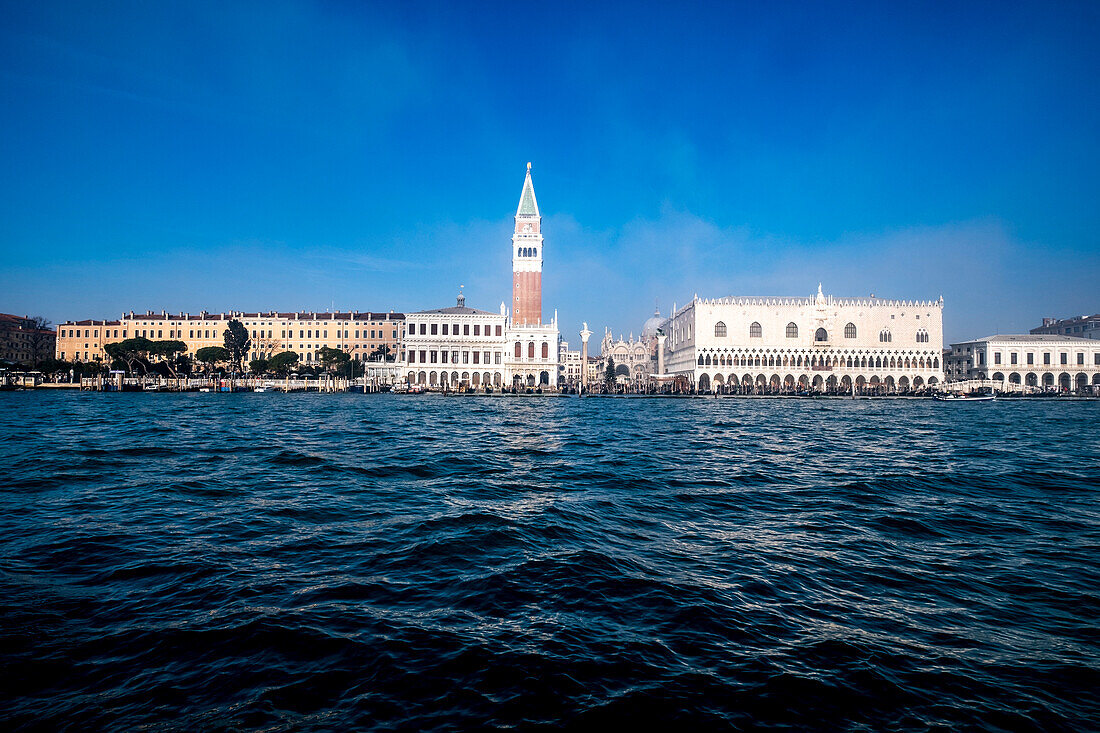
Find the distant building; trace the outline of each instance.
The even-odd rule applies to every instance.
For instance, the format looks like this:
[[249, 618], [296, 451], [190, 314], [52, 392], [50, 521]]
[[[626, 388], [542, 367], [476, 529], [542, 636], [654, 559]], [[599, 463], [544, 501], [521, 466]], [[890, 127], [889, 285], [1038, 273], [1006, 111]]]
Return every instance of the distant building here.
[[246, 360], [266, 358], [283, 351], [297, 352], [304, 364], [316, 364], [321, 347], [337, 348], [349, 353], [354, 360], [367, 361], [378, 357], [382, 348], [386, 349], [391, 360], [404, 358], [400, 350], [405, 328], [405, 314], [392, 312], [278, 312], [252, 313], [236, 312], [212, 314], [207, 312], [170, 314], [165, 311], [140, 314], [132, 311], [117, 320], [96, 320], [68, 321], [59, 325], [56, 349], [56, 358], [71, 361], [106, 361], [105, 344], [141, 336], [153, 340], [177, 340], [185, 342], [189, 356], [202, 347], [224, 345], [224, 331], [229, 320], [240, 320], [250, 334], [252, 343]]
[[455, 306], [409, 314], [405, 365], [407, 382], [431, 387], [462, 387], [557, 388], [559, 381], [559, 333], [556, 315], [546, 324], [542, 320], [541, 279], [543, 259], [543, 238], [541, 232], [541, 218], [528, 165], [516, 215], [512, 241], [513, 285], [512, 296], [513, 310], [510, 318], [503, 302], [499, 314], [467, 307], [461, 293]]
[[1012, 334], [996, 335], [974, 340], [951, 344], [950, 353], [945, 359], [945, 370], [948, 380], [955, 381], [977, 379], [1001, 383], [1006, 390], [1016, 386], [1051, 388], [1082, 391], [1087, 387], [1100, 388], [1100, 341], [1052, 334]]
[[508, 338], [506, 333], [507, 319], [503, 313], [494, 313], [467, 307], [464, 296], [459, 294], [456, 306], [411, 313], [406, 316], [405, 359], [406, 379], [408, 383], [454, 389], [459, 387], [510, 386], [511, 382], [505, 378], [506, 372], [504, 357]]
[[587, 382], [589, 386], [603, 384], [605, 377], [605, 365], [601, 357], [588, 356], [587, 369]]
[[824, 295], [819, 285], [818, 295], [807, 298], [760, 297], [695, 298], [688, 304], [675, 310], [664, 326], [665, 335], [665, 374], [682, 376], [704, 391], [735, 388], [777, 392], [800, 390], [827, 391], [872, 390], [890, 392], [924, 388], [942, 382], [942, 301], [907, 301], [870, 298], [838, 298]]
[[1089, 316], [1082, 316], [1065, 319], [1043, 318], [1043, 325], [1030, 330], [1030, 334], [1037, 334], [1059, 335], [1090, 339], [1100, 340], [1100, 313]]
[[27, 366], [31, 366], [44, 359], [52, 358], [55, 350], [56, 332], [47, 328], [39, 328], [38, 324], [32, 317], [0, 313], [0, 360]]
[[615, 339], [609, 329], [605, 329], [605, 335], [601, 342], [600, 366], [601, 374], [600, 382], [604, 381], [608, 359], [614, 359], [616, 378], [620, 384], [631, 384], [636, 387], [644, 387], [647, 383], [648, 377], [656, 371], [657, 333], [666, 320], [657, 309], [654, 313], [643, 325], [640, 335], [636, 340], [632, 332], [625, 340], [622, 335]]
[[610, 359], [614, 361], [616, 381], [621, 384], [632, 384], [636, 386], [644, 386], [648, 377], [654, 370], [654, 356], [653, 345], [641, 339], [635, 339], [633, 332], [625, 340], [621, 334], [616, 340], [608, 329], [601, 342], [600, 367], [604, 374]]
[[559, 378], [559, 386], [575, 387], [581, 384], [582, 368], [582, 356], [580, 350], [570, 350], [568, 341], [560, 340], [559, 345], [559, 353], [558, 365]]

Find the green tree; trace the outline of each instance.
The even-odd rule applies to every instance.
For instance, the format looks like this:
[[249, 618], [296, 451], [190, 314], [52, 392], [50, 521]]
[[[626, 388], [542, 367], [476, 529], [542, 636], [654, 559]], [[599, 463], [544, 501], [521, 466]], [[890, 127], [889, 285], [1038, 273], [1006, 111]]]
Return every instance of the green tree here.
[[269, 363], [267, 359], [255, 359], [249, 362], [249, 367], [251, 372], [256, 375], [260, 375], [267, 371]]
[[280, 376], [284, 376], [296, 367], [300, 358], [296, 352], [290, 351], [286, 351], [273, 355], [267, 364], [268, 369]]
[[44, 374], [50, 375], [59, 373], [63, 373], [67, 374], [73, 366], [68, 362], [51, 358], [46, 358], [38, 362], [37, 368]]
[[164, 364], [173, 377], [178, 377], [179, 361], [179, 356], [188, 350], [184, 342], [177, 340], [161, 340], [159, 341], [153, 341], [148, 352], [150, 356], [162, 358]]
[[207, 365], [207, 371], [211, 370], [215, 364], [222, 363], [227, 363], [230, 359], [230, 354], [228, 350], [222, 347], [213, 346], [198, 349], [195, 353], [195, 359]]
[[345, 364], [350, 361], [350, 355], [342, 350], [329, 347], [322, 347], [318, 353], [318, 360], [326, 371], [335, 371]]
[[104, 352], [113, 360], [124, 362], [129, 372], [133, 373], [136, 366], [141, 365], [143, 373], [148, 373], [148, 358], [154, 348], [154, 343], [145, 337], [136, 337], [117, 342], [104, 344]]
[[609, 356], [604, 375], [606, 385], [609, 390], [614, 389], [616, 380], [615, 369], [615, 363], [613, 357]]
[[242, 363], [244, 358], [247, 354], [251, 345], [251, 341], [248, 330], [239, 320], [233, 319], [228, 322], [224, 334], [224, 345], [229, 354], [229, 360], [234, 366], [237, 372], [243, 371]]

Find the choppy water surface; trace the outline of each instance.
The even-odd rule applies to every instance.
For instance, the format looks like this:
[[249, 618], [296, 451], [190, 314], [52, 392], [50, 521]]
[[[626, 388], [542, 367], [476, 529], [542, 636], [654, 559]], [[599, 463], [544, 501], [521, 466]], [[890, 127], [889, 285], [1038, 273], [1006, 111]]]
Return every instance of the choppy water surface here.
[[537, 727], [586, 727], [624, 722], [643, 726], [731, 728], [1090, 730], [1100, 726], [1100, 403], [939, 404], [921, 401], [507, 399], [330, 395], [186, 395], [0, 393], [0, 723], [5, 728], [153, 730]]

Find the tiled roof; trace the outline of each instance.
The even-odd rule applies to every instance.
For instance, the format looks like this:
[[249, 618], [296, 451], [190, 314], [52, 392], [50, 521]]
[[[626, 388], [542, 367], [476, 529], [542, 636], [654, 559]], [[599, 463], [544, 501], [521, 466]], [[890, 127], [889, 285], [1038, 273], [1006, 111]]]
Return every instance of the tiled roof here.
[[[226, 321], [234, 319], [249, 319], [278, 318], [291, 320], [314, 321], [342, 320], [347, 321], [404, 320], [406, 314], [394, 312], [294, 312], [212, 313], [150, 313], [146, 312], [123, 315], [125, 321], [154, 321], [172, 320], [195, 321]], [[76, 322], [68, 321], [61, 325], [119, 325], [120, 321], [102, 321], [87, 320]]]

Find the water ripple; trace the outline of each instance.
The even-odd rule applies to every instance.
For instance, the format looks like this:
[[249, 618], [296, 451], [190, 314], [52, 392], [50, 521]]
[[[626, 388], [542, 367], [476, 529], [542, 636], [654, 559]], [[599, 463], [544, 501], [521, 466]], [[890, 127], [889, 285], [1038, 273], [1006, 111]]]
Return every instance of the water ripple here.
[[5, 729], [291, 730], [652, 727], [685, 728], [1094, 730], [1100, 727], [1100, 403], [996, 402], [977, 413], [921, 401], [461, 399], [339, 395], [231, 395], [41, 394], [0, 394], [0, 423], [9, 439], [0, 443], [0, 673], [5, 681], [0, 720]]

